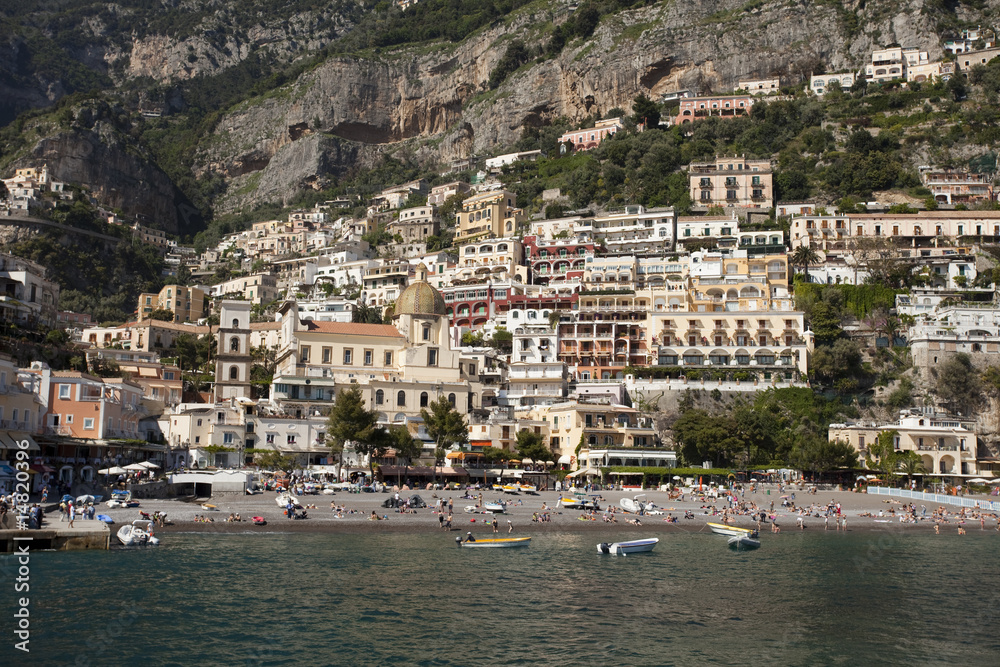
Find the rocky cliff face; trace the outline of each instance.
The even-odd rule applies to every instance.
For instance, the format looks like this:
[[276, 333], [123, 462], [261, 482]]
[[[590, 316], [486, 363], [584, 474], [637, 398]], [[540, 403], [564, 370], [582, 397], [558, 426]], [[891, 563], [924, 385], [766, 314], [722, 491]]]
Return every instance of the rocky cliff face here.
[[[496, 90], [487, 90], [487, 81], [512, 39], [520, 39], [530, 46], [545, 44], [552, 26], [568, 20], [576, 2], [558, 0], [542, 8], [533, 4], [473, 34], [460, 44], [425, 45], [352, 57], [334, 56], [278, 91], [244, 102], [221, 117], [199, 147], [194, 166], [196, 177], [219, 175], [225, 184], [213, 205], [219, 213], [273, 201], [288, 202], [303, 188], [323, 188], [350, 171], [372, 165], [384, 155], [401, 151], [428, 162], [493, 152], [516, 141], [525, 129], [562, 117], [577, 120], [618, 107], [628, 110], [636, 94], [657, 96], [682, 87], [706, 93], [732, 91], [739, 78], [781, 75], [784, 82], [798, 84], [820, 65], [831, 71], [861, 68], [872, 48], [894, 43], [926, 49], [933, 59], [941, 55], [938, 16], [920, 0], [818, 3], [801, 0], [700, 0], [684, 3], [675, 0], [603, 17], [590, 39], [571, 41], [557, 57], [540, 59], [521, 68]], [[170, 36], [147, 30], [113, 36], [107, 23], [95, 21], [91, 29], [102, 45], [86, 48], [86, 61], [100, 63], [124, 90], [134, 81], [157, 81], [160, 100], [181, 98], [171, 93], [171, 84], [234, 67], [254, 51], [283, 62], [315, 51], [350, 27], [333, 5], [304, 13], [242, 21], [236, 4], [224, 0], [208, 8], [192, 5], [184, 11], [201, 12], [183, 35]], [[86, 183], [126, 210], [153, 216], [165, 229], [184, 231], [192, 216], [164, 175], [118, 134], [97, 129], [44, 138], [32, 151], [31, 160], [45, 159], [61, 178]], [[15, 38], [0, 42], [0, 89], [22, 106], [49, 103], [64, 94], [57, 77], [19, 92], [4, 82], [26, 57], [24, 44]], [[979, 14], [958, 5], [958, 18], [968, 21], [998, 13], [1000, 0], [986, 0]]]
[[[559, 56], [521, 69], [496, 91], [485, 91], [486, 83], [511, 38], [539, 44], [547, 37], [536, 27], [567, 18], [566, 4], [557, 4], [544, 15], [523, 14], [481, 32], [457, 46], [428, 51], [404, 50], [371, 58], [334, 58], [288, 87], [282, 95], [246, 105], [226, 116], [197, 159], [200, 171], [221, 173], [232, 180], [230, 191], [218, 204], [219, 211], [262, 201], [286, 200], [295, 184], [326, 179], [349, 167], [342, 159], [371, 158], [404, 145], [428, 158], [441, 160], [490, 152], [519, 138], [524, 128], [562, 117], [577, 119], [617, 107], [629, 109], [636, 94], [656, 96], [682, 87], [708, 93], [733, 90], [739, 78], [781, 75], [786, 82], [799, 83], [822, 63], [831, 71], [860, 68], [874, 47], [896, 42], [929, 50], [932, 59], [941, 56], [940, 39], [920, 0], [911, 0], [887, 14], [880, 3], [858, 11], [864, 32], [849, 40], [836, 6], [802, 2], [750, 4], [732, 0], [710, 2], [667, 3], [604, 18], [590, 40], [570, 44]], [[319, 154], [325, 144], [313, 135], [332, 135], [356, 144], [354, 150]], [[277, 158], [301, 150], [303, 159]]]
[[166, 174], [116, 136], [116, 132], [103, 121], [97, 121], [91, 129], [79, 128], [49, 136], [39, 141], [19, 164], [30, 165], [46, 164], [54, 178], [62, 181], [84, 185], [107, 207], [121, 209], [128, 218], [138, 215], [171, 233], [185, 232], [200, 225], [199, 214], [188, 205]]

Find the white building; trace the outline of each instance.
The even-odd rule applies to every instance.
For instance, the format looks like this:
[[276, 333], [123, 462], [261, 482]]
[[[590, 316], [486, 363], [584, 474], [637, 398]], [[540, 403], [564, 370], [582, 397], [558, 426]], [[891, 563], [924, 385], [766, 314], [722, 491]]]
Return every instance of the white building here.
[[642, 205], [629, 205], [624, 211], [581, 220], [576, 224], [575, 229], [578, 236], [588, 236], [596, 242], [601, 242], [612, 253], [670, 251], [674, 248], [676, 217], [673, 208], [658, 208], [646, 210]]
[[819, 96], [824, 95], [829, 89], [831, 84], [835, 83], [839, 84], [840, 88], [845, 91], [849, 90], [854, 84], [856, 80], [856, 74], [852, 72], [839, 73], [816, 75], [811, 75], [808, 90]]

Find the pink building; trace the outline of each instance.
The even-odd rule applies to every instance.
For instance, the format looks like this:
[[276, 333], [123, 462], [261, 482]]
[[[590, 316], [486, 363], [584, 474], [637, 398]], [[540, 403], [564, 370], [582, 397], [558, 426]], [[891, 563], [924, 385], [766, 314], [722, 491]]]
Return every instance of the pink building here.
[[713, 116], [724, 117], [733, 117], [749, 115], [754, 99], [752, 95], [734, 95], [732, 96], [718, 96], [685, 98], [680, 100], [679, 112], [674, 124], [688, 123], [696, 120]]
[[623, 125], [620, 118], [611, 118], [598, 121], [594, 127], [567, 132], [561, 136], [559, 140], [560, 144], [571, 143], [574, 150], [589, 150], [595, 148], [606, 138], [614, 135], [618, 130], [622, 129]]

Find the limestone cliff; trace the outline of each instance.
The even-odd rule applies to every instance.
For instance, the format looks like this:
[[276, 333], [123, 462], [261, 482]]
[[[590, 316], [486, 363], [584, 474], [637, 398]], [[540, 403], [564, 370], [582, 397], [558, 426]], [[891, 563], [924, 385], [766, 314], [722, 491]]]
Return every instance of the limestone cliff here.
[[[232, 180], [229, 192], [216, 204], [219, 211], [264, 201], [288, 200], [297, 184], [321, 180], [351, 166], [339, 161], [345, 157], [356, 160], [405, 145], [427, 159], [438, 160], [491, 152], [518, 139], [524, 127], [546, 123], [557, 117], [577, 119], [617, 107], [628, 109], [636, 94], [655, 96], [682, 87], [704, 92], [733, 90], [739, 78], [780, 74], [788, 83], [799, 83], [821, 64], [832, 70], [859, 69], [872, 48], [895, 42], [927, 49], [933, 59], [941, 55], [940, 39], [920, 0], [909, 0], [888, 14], [879, 2], [857, 11], [864, 30], [850, 40], [837, 5], [800, 2], [770, 3], [721, 0], [690, 3], [671, 2], [605, 17], [589, 40], [570, 43], [558, 56], [523, 67], [495, 91], [486, 91], [486, 83], [511, 38], [541, 44], [545, 27], [568, 17], [568, 4], [555, 2], [548, 11], [535, 14], [524, 12], [473, 35], [459, 45], [428, 49], [407, 49], [365, 57], [336, 57], [305, 75], [277, 95], [250, 102], [227, 114], [196, 159], [198, 171], [220, 173]], [[317, 133], [359, 143], [353, 151], [318, 156]], [[308, 159], [276, 159], [301, 147]], [[324, 162], [330, 173], [319, 171]]]
[[[213, 199], [207, 203], [220, 213], [268, 202], [290, 202], [301, 189], [326, 187], [348, 172], [375, 164], [383, 155], [401, 152], [429, 163], [500, 150], [516, 141], [525, 129], [562, 117], [577, 120], [618, 107], [628, 110], [636, 94], [658, 95], [684, 87], [705, 93], [732, 91], [739, 78], [781, 75], [787, 84], [798, 84], [814, 70], [859, 70], [873, 48], [895, 43], [922, 48], [935, 58], [941, 55], [939, 0], [855, 0], [815, 2], [804, 0], [670, 0], [602, 17], [590, 38], [572, 40], [554, 57], [542, 56], [518, 69], [496, 90], [488, 90], [490, 75], [515, 37], [532, 47], [546, 44], [552, 29], [574, 16], [577, 0], [557, 0], [549, 3], [533, 3], [478, 30], [459, 43], [424, 44], [390, 50], [364, 49], [353, 55], [330, 56], [282, 87], [232, 106], [210, 122], [193, 158], [193, 173]], [[174, 3], [168, 10], [102, 4], [84, 26], [72, 54], [77, 63], [112, 79], [119, 89], [104, 91], [132, 113], [163, 107], [166, 124], [186, 120], [185, 86], [207, 82], [202, 90], [213, 92], [211, 76], [223, 75], [215, 91], [227, 85], [227, 106], [235, 79], [224, 79], [225, 72], [259, 58], [263, 68], [312, 56], [347, 33], [366, 10], [348, 2], [309, 6], [292, 3], [249, 17], [234, 0], [209, 3]], [[18, 162], [46, 160], [61, 178], [83, 182], [128, 212], [144, 213], [167, 230], [189, 232], [197, 225], [173, 186], [137, 143], [143, 131], [136, 114], [133, 127], [104, 132], [101, 125], [55, 134], [45, 129], [30, 154]], [[74, 88], [56, 67], [34, 68], [41, 38], [14, 35], [0, 42], [0, 109], [44, 105], [83, 85], [78, 75]], [[1000, 10], [1000, 0], [983, 0], [976, 11], [961, 3], [947, 6], [951, 24], [988, 19]]]

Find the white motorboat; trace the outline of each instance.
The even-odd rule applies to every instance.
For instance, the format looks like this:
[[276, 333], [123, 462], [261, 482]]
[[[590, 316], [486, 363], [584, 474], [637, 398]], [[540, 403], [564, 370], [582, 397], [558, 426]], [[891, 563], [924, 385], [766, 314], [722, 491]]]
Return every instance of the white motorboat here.
[[132, 495], [130, 491], [123, 491], [118, 490], [112, 491], [111, 498], [106, 503], [107, 507], [111, 508], [122, 507], [122, 508], [129, 507], [132, 502]]
[[516, 495], [520, 493], [520, 489], [519, 485], [503, 485], [503, 491], [504, 493]]
[[635, 495], [634, 498], [622, 498], [619, 502], [620, 507], [627, 512], [638, 513], [645, 510], [647, 506], [645, 494]]
[[652, 550], [658, 542], [658, 538], [649, 538], [622, 542], [610, 543], [602, 543], [597, 545], [598, 553], [604, 554], [623, 555], [646, 552], [652, 551]]
[[117, 533], [117, 539], [125, 546], [129, 546], [158, 545], [160, 540], [153, 535], [153, 522], [149, 520], [135, 520], [132, 524], [122, 526]]
[[749, 535], [750, 533], [754, 532], [752, 529], [726, 525], [727, 524], [722, 524], [709, 522], [707, 525], [713, 533], [730, 537], [737, 537]]
[[286, 509], [290, 500], [296, 510], [303, 509], [303, 507], [296, 498], [296, 497], [286, 492], [278, 494], [275, 498], [275, 502], [279, 508]]
[[526, 493], [530, 495], [537, 495], [537, 492], [534, 486], [524, 484], [520, 484], [519, 488], [521, 492]]
[[735, 551], [753, 550], [760, 547], [760, 541], [750, 535], [732, 536], [728, 541], [729, 548]]
[[[506, 548], [525, 547], [530, 544], [531, 537], [505, 538], [471, 539], [462, 540], [462, 537], [456, 537], [456, 542], [460, 547], [467, 548]], [[468, 538], [472, 537], [470, 532]]]
[[495, 502], [488, 502], [483, 505], [483, 509], [490, 512], [497, 513], [505, 513], [506, 507], [505, 503], [501, 501]]

